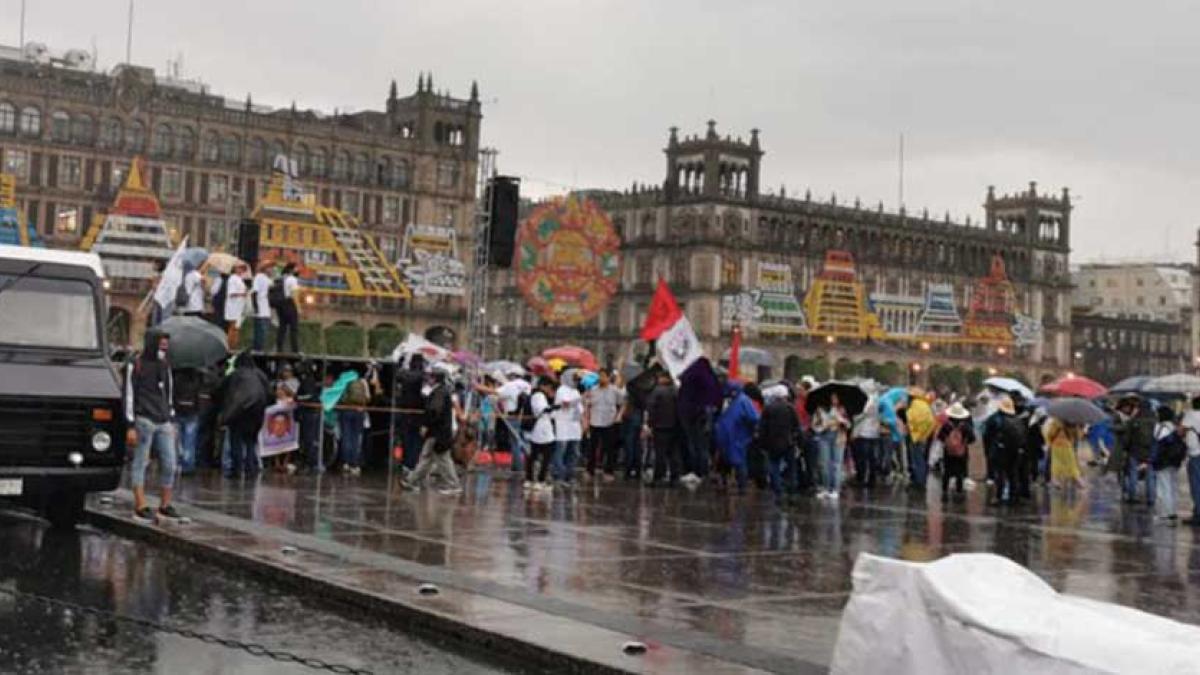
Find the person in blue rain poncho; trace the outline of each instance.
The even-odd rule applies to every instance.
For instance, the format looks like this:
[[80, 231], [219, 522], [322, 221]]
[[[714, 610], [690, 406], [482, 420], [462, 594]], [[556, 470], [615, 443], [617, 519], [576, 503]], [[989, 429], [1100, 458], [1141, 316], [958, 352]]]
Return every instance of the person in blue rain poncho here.
[[715, 426], [715, 439], [725, 465], [733, 470], [740, 494], [745, 492], [748, 471], [747, 464], [747, 456], [760, 416], [739, 382], [729, 382], [726, 386], [726, 397], [728, 401]]

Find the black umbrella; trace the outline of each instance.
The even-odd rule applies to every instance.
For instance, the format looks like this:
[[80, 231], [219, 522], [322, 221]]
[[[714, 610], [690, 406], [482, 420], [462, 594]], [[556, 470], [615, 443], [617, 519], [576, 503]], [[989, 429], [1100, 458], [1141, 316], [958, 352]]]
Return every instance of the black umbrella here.
[[805, 403], [806, 410], [810, 413], [815, 412], [818, 407], [829, 407], [832, 395], [836, 394], [842, 406], [850, 417], [860, 414], [864, 408], [868, 399], [867, 394], [858, 386], [852, 383], [836, 381], [829, 381], [815, 388], [808, 393]]
[[195, 316], [172, 316], [156, 326], [170, 337], [168, 357], [173, 367], [180, 368], [195, 368], [211, 366], [217, 363], [228, 354], [225, 332], [208, 321]]
[[1098, 423], [1108, 418], [1107, 414], [1099, 407], [1090, 401], [1082, 398], [1070, 397], [1072, 398], [1061, 398], [1050, 401], [1046, 408], [1047, 415], [1058, 419], [1065, 423], [1075, 425], [1089, 425]]

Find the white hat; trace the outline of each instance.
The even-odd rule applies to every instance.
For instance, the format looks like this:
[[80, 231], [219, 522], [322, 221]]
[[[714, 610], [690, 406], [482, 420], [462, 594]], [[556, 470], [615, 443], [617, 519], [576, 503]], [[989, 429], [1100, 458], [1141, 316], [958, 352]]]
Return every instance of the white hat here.
[[788, 397], [788, 390], [786, 385], [782, 384], [776, 384], [766, 388], [761, 392], [764, 400], [769, 401], [777, 399], [784, 399]]
[[801, 384], [807, 384], [811, 388], [815, 388], [818, 384], [816, 379], [810, 375], [804, 375], [801, 379]]
[[961, 402], [956, 402], [950, 406], [947, 411], [947, 416], [952, 419], [956, 419], [960, 420], [970, 417], [970, 412], [963, 406]]

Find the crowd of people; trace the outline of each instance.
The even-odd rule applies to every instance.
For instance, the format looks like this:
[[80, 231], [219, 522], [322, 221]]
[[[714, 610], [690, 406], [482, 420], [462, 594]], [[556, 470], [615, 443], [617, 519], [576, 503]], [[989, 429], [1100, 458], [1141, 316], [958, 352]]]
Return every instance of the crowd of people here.
[[[236, 260], [229, 272], [207, 274], [189, 261], [184, 261], [182, 279], [171, 302], [166, 307], [149, 297], [149, 326], [155, 326], [172, 313], [205, 318], [225, 331], [231, 350], [240, 345], [242, 327], [248, 317], [251, 322], [253, 351], [262, 351], [267, 348], [267, 338], [273, 316], [278, 327], [275, 343], [275, 352], [300, 354], [298, 330], [300, 312], [298, 298], [300, 284], [294, 263], [281, 264], [271, 261], [261, 262], [253, 276], [247, 263]], [[163, 270], [159, 268], [151, 287], [155, 288]]]
[[[311, 362], [277, 361], [270, 374], [245, 352], [211, 368], [173, 369], [166, 359], [170, 338], [151, 328], [143, 351], [131, 359], [125, 373], [134, 494], [140, 516], [152, 517], [142, 487], [152, 449], [160, 460], [161, 516], [171, 517], [170, 495], [176, 472], [187, 475], [202, 467], [220, 468], [226, 476], [253, 475], [263, 470], [261, 435], [268, 406], [285, 405], [279, 427], [297, 426], [296, 452], [271, 458], [268, 465], [282, 472], [337, 470], [351, 477], [361, 473], [364, 439], [372, 424], [372, 410], [382, 410], [398, 447], [404, 488], [414, 490], [432, 487], [448, 495], [461, 493], [460, 471], [471, 466], [475, 450], [506, 452], [511, 472], [529, 494], [569, 488], [577, 481], [640, 481], [651, 487], [710, 487], [743, 495], [752, 485], [770, 492], [779, 503], [810, 497], [833, 502], [847, 489], [897, 486], [924, 493], [931, 473], [940, 474], [940, 500], [962, 499], [972, 482], [968, 475], [972, 447], [979, 447], [988, 499], [992, 504], [1018, 504], [1032, 499], [1035, 485], [1071, 492], [1087, 490], [1083, 466], [1093, 463], [1116, 476], [1126, 502], [1143, 501], [1168, 523], [1178, 522], [1178, 473], [1185, 463], [1193, 497], [1200, 492], [1200, 397], [1182, 417], [1174, 409], [1130, 394], [1117, 401], [1107, 420], [1084, 428], [1047, 415], [1044, 402], [990, 389], [968, 399], [953, 392], [857, 383], [866, 401], [848, 410], [837, 393], [809, 400], [819, 385], [815, 378], [760, 384], [725, 379], [716, 401], [700, 402], [688, 381], [678, 382], [664, 371], [646, 371], [627, 383], [618, 371], [567, 368], [535, 375], [473, 372], [413, 355], [400, 364], [386, 389], [374, 364], [320, 374]], [[277, 283], [255, 277], [249, 287], [256, 297]], [[236, 272], [221, 284], [230, 292], [238, 288]], [[333, 459], [326, 463], [322, 450], [332, 448]], [[279, 283], [286, 293], [288, 269]], [[1200, 523], [1200, 511], [1187, 522]]]

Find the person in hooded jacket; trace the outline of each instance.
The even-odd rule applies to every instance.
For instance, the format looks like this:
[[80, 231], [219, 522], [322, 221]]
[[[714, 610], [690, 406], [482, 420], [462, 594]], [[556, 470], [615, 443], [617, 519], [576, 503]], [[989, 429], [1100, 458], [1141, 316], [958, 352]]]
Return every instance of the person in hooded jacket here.
[[779, 385], [763, 390], [766, 402], [758, 426], [758, 437], [767, 457], [766, 467], [771, 489], [777, 501], [782, 501], [784, 495], [785, 477], [794, 477], [795, 441], [800, 429], [800, 421], [789, 398], [786, 386]]
[[426, 401], [426, 407], [423, 421], [425, 440], [418, 464], [409, 476], [401, 483], [405, 488], [414, 491], [419, 491], [431, 473], [440, 473], [445, 485], [439, 492], [446, 495], [460, 495], [462, 490], [453, 461], [452, 454], [454, 439], [454, 428], [455, 406], [446, 372], [435, 368], [430, 375], [434, 383]]
[[398, 414], [403, 454], [403, 465], [406, 471], [412, 471], [416, 467], [422, 448], [421, 428], [425, 406], [425, 377], [426, 360], [422, 354], [412, 354], [406, 367], [398, 371], [396, 378], [396, 406], [405, 412]]
[[222, 467], [225, 477], [231, 477], [241, 474], [252, 475], [259, 473], [261, 465], [257, 452], [257, 438], [263, 422], [264, 412], [273, 399], [268, 378], [255, 364], [249, 353], [241, 353], [236, 357], [234, 370], [223, 381], [220, 394], [221, 406], [217, 424], [226, 429], [229, 452], [222, 457]]
[[153, 451], [158, 455], [161, 501], [156, 515], [173, 519], [179, 517], [171, 502], [176, 469], [177, 434], [174, 422], [174, 392], [172, 372], [168, 359], [169, 337], [163, 331], [153, 328], [145, 332], [143, 351], [126, 365], [124, 405], [127, 424], [126, 446], [133, 449], [131, 472], [131, 482], [135, 505], [135, 517], [142, 520], [155, 520], [155, 512], [147, 504], [144, 488], [145, 474]]
[[318, 380], [314, 362], [301, 361], [296, 368], [296, 374], [299, 380], [295, 398], [297, 406], [296, 417], [299, 428], [298, 438], [300, 454], [307, 470], [318, 473], [323, 472], [324, 468], [320, 455], [319, 438], [321, 421], [320, 395], [322, 387]]
[[725, 466], [731, 469], [736, 477], [739, 493], [744, 495], [748, 474], [748, 454], [760, 416], [757, 410], [740, 382], [731, 381], [726, 384], [726, 394], [727, 402], [715, 425], [715, 439]]

